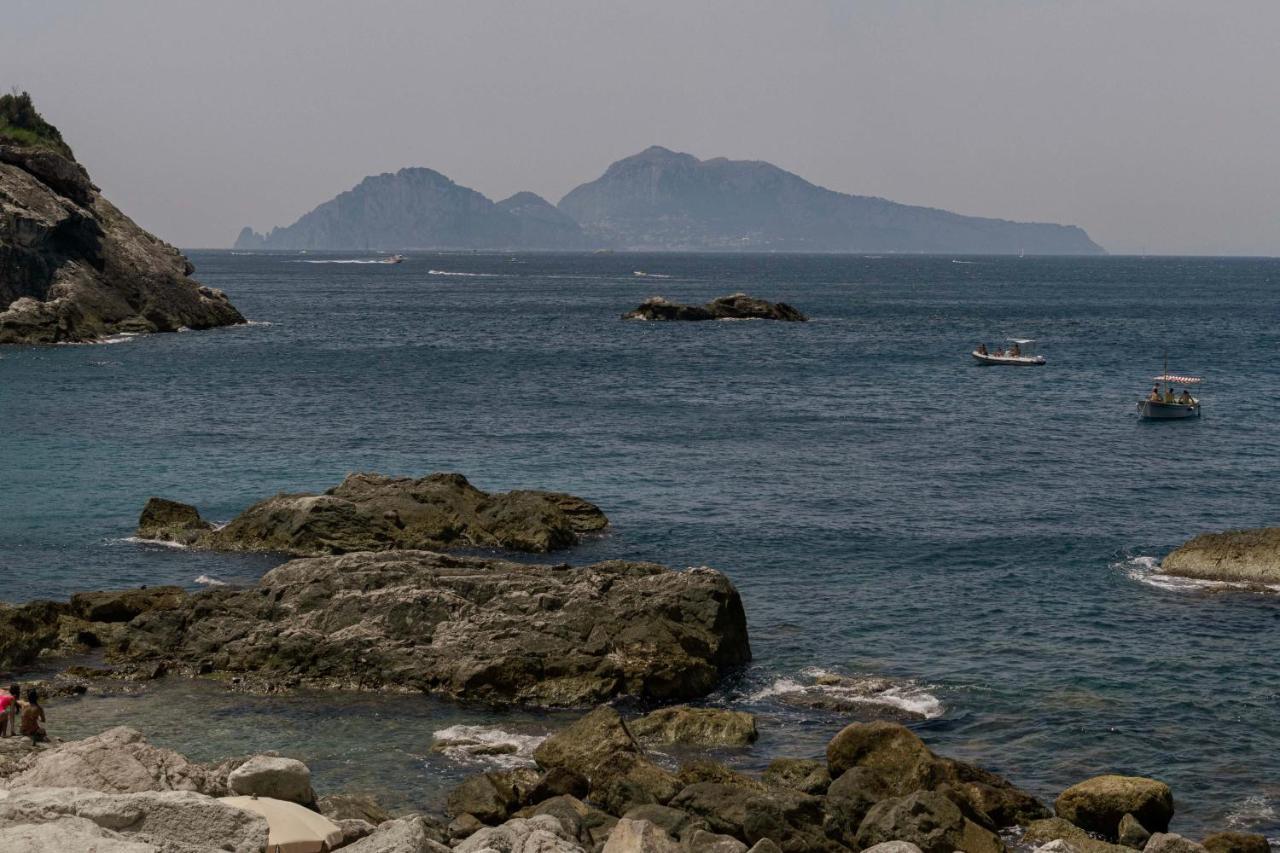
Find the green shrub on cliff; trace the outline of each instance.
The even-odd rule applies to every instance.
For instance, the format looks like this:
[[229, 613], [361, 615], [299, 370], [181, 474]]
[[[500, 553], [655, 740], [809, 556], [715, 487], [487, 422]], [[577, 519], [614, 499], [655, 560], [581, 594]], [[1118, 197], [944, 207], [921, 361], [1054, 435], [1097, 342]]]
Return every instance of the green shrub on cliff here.
[[20, 93], [15, 89], [12, 93], [0, 96], [0, 138], [6, 138], [22, 145], [48, 148], [70, 159], [74, 159], [71, 149], [63, 140], [57, 128], [50, 124], [35, 110], [30, 94], [24, 91]]

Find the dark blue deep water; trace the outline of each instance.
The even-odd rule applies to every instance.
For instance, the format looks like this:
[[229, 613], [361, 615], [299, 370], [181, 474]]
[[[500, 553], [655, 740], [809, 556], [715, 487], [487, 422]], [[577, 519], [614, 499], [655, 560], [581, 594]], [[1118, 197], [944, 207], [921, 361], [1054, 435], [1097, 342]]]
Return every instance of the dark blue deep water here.
[[[0, 367], [0, 595], [12, 601], [143, 583], [250, 582], [278, 561], [265, 557], [189, 553], [127, 541], [145, 498], [158, 494], [195, 503], [208, 518], [224, 519], [276, 490], [322, 490], [356, 469], [408, 475], [456, 469], [484, 489], [551, 488], [586, 496], [609, 512], [613, 533], [564, 556], [578, 563], [619, 556], [724, 569], [744, 593], [756, 663], [714, 698], [761, 714], [761, 743], [728, 759], [753, 768], [780, 754], [816, 755], [851, 714], [798, 708], [788, 701], [818, 670], [891, 679], [864, 713], [926, 712], [914, 727], [939, 751], [976, 760], [1050, 799], [1066, 785], [1104, 770], [1157, 776], [1173, 785], [1181, 832], [1230, 827], [1280, 834], [1280, 596], [1159, 581], [1151, 562], [1197, 532], [1279, 522], [1280, 260], [722, 256], [415, 254], [402, 266], [310, 262], [339, 256], [192, 254], [202, 281], [226, 290], [255, 325], [98, 345], [3, 350]], [[405, 804], [436, 803], [443, 784], [469, 769], [429, 751], [433, 730], [472, 723], [537, 735], [559, 722], [558, 716], [462, 709], [419, 697], [248, 698], [204, 685], [168, 684], [135, 695], [64, 701], [49, 708], [52, 727], [74, 735], [124, 721], [200, 758], [275, 747], [312, 761], [320, 787], [394, 788]], [[689, 302], [740, 291], [797, 305], [813, 323], [627, 324], [618, 315], [655, 292]], [[1201, 421], [1139, 424], [1133, 408], [1167, 350], [1172, 370], [1206, 375]], [[1038, 337], [1050, 365], [1033, 370], [973, 367], [968, 349], [1007, 336]]]

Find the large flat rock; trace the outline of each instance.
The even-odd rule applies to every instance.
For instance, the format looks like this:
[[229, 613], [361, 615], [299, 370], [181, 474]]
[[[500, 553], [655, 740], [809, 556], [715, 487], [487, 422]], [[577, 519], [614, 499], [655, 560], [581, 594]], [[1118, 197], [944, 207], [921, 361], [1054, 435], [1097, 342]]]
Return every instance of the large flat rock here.
[[722, 573], [705, 568], [674, 571], [656, 564], [613, 561], [579, 567], [524, 564], [422, 551], [390, 551], [294, 560], [269, 572], [256, 587], [244, 590], [218, 588], [190, 597], [180, 607], [141, 614], [108, 650], [117, 661], [169, 661], [180, 669], [236, 673], [274, 685], [322, 685], [340, 688], [418, 690], [471, 700], [578, 707], [625, 695], [649, 699], [693, 698], [710, 693], [724, 672], [751, 659], [745, 617], [739, 593]]
[[576, 545], [583, 535], [606, 528], [609, 520], [597, 506], [570, 494], [537, 490], [489, 493], [476, 488], [459, 473], [438, 473], [416, 479], [356, 472], [322, 494], [279, 494], [254, 504], [222, 528], [214, 528], [191, 506], [160, 498], [149, 499], [139, 519], [138, 536], [215, 550], [264, 551], [306, 556], [398, 549], [432, 549], [464, 547], [498, 547], [527, 552], [546, 552]]
[[1161, 563], [1161, 571], [1171, 575], [1201, 579], [1264, 584], [1280, 584], [1280, 527], [1270, 527], [1201, 534], [1185, 543], [1166, 556]]

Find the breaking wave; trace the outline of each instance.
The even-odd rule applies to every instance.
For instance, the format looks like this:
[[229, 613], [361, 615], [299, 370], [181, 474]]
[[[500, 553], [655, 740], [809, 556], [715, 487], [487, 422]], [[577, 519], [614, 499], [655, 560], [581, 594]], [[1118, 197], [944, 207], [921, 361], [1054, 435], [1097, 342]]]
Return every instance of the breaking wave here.
[[1237, 831], [1251, 831], [1260, 824], [1271, 824], [1277, 819], [1277, 811], [1275, 807], [1264, 795], [1254, 795], [1246, 798], [1226, 816], [1226, 824], [1229, 829]]
[[887, 708], [918, 719], [932, 719], [942, 716], [946, 710], [945, 704], [925, 687], [913, 681], [897, 681], [877, 676], [845, 676], [814, 668], [803, 670], [804, 681], [789, 677], [780, 677], [771, 684], [746, 697], [753, 702], [772, 700], [814, 709], [838, 711], [854, 709], [858, 707], [878, 707]]
[[533, 765], [533, 751], [545, 740], [545, 735], [530, 735], [509, 732], [499, 728], [473, 725], [455, 725], [433, 732], [432, 750], [460, 763], [480, 763], [510, 768]]
[[196, 578], [194, 582], [199, 585], [216, 586], [223, 586], [227, 585], [226, 582], [219, 580], [208, 575], [202, 574]]
[[1280, 592], [1280, 585], [1238, 581], [1225, 581], [1195, 578], [1189, 578], [1166, 574], [1159, 570], [1159, 558], [1151, 556], [1137, 556], [1112, 564], [1112, 567], [1121, 571], [1132, 580], [1163, 590], [1182, 592], [1194, 592], [1232, 590], [1266, 591]]
[[175, 549], [189, 549], [188, 545], [167, 540], [152, 539], [134, 536], [120, 538], [114, 541], [124, 542], [132, 544]]

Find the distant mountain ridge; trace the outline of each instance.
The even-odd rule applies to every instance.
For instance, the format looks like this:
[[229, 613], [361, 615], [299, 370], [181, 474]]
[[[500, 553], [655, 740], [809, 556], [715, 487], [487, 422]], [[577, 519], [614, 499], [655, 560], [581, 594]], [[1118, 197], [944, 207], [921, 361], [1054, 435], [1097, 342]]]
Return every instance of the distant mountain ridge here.
[[420, 249], [443, 248], [542, 249], [614, 248], [644, 250], [1032, 254], [1101, 254], [1105, 252], [1078, 226], [966, 216], [939, 209], [900, 204], [882, 198], [844, 194], [820, 187], [767, 162], [699, 158], [656, 146], [613, 163], [600, 178], [576, 187], [555, 206], [535, 194], [523, 191], [497, 203], [433, 170], [417, 167], [370, 177], [287, 226], [262, 235], [245, 227], [234, 246], [243, 249]]
[[906, 205], [875, 197], [850, 195], [828, 190], [767, 162], [699, 158], [655, 146], [611, 165], [601, 178], [573, 189], [558, 204], [591, 236], [602, 242], [640, 249], [868, 252], [1100, 254], [1104, 251], [1079, 227], [965, 216], [938, 209]]
[[372, 250], [453, 248], [583, 248], [587, 244], [576, 222], [534, 193], [523, 192], [497, 203], [431, 169], [416, 167], [367, 177], [355, 187], [316, 207], [290, 226], [274, 228], [264, 236], [247, 227], [238, 236], [234, 247], [244, 249]]

